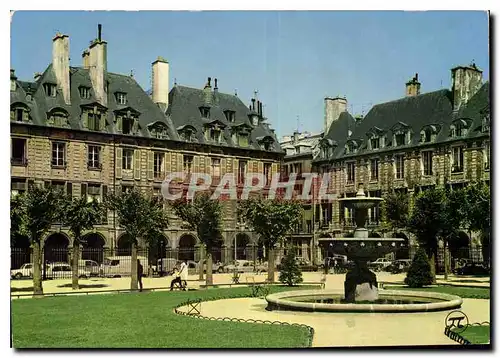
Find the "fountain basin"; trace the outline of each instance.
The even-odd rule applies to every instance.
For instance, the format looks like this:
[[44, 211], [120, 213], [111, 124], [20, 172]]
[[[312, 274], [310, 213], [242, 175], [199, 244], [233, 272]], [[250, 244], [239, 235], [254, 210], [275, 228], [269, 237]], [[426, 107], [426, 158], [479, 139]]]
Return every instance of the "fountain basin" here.
[[[379, 290], [379, 300], [374, 302], [364, 303], [341, 303], [344, 293], [342, 290], [300, 290], [277, 293], [266, 296], [266, 300], [268, 303], [267, 310], [303, 311], [312, 312], [375, 312], [398, 313], [421, 312], [441, 311], [459, 308], [463, 301], [461, 297], [442, 293], [417, 291]], [[336, 303], [323, 303], [332, 300]]]

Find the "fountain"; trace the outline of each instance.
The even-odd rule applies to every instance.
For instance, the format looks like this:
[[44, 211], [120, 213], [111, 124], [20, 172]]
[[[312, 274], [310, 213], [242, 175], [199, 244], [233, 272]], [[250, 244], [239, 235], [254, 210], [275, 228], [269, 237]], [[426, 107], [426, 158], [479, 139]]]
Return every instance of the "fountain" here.
[[319, 239], [320, 242], [328, 242], [335, 253], [346, 256], [354, 263], [354, 267], [347, 272], [344, 284], [343, 299], [342, 293], [335, 290], [291, 291], [274, 294], [267, 296], [268, 309], [286, 309], [312, 311], [326, 311], [411, 312], [442, 310], [460, 307], [463, 301], [460, 297], [446, 294], [417, 291], [397, 291], [383, 290], [379, 298], [379, 293], [376, 275], [369, 270], [367, 263], [395, 251], [404, 245], [402, 238], [368, 238], [368, 231], [365, 227], [368, 211], [384, 200], [381, 198], [365, 196], [363, 185], [360, 183], [356, 197], [338, 199], [348, 208], [354, 209], [356, 227], [352, 237]]

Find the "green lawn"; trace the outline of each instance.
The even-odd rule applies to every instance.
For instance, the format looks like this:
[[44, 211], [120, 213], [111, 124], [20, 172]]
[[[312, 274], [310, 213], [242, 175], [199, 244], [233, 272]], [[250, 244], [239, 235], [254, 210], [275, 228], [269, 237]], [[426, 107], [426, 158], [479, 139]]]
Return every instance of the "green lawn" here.
[[490, 288], [473, 288], [469, 287], [447, 286], [428, 287], [418, 288], [410, 288], [406, 286], [387, 285], [383, 287], [386, 289], [395, 290], [418, 290], [436, 292], [444, 293], [449, 294], [456, 295], [463, 298], [486, 299], [490, 298]]
[[[48, 297], [33, 299], [12, 300], [13, 348], [299, 348], [308, 346], [308, 330], [304, 327], [232, 322], [211, 321], [178, 315], [173, 312], [174, 307], [190, 299], [200, 298], [204, 300], [234, 297], [249, 296], [250, 291], [248, 287], [203, 290], [199, 291], [152, 292], [102, 295]], [[273, 286], [271, 292], [286, 290], [291, 288]]]
[[[462, 332], [458, 332], [461, 336], [469, 341], [473, 344], [485, 344], [489, 343], [490, 339], [490, 325], [477, 326], [479, 325], [472, 325], [468, 326], [466, 330]], [[454, 331], [460, 330], [455, 327]]]

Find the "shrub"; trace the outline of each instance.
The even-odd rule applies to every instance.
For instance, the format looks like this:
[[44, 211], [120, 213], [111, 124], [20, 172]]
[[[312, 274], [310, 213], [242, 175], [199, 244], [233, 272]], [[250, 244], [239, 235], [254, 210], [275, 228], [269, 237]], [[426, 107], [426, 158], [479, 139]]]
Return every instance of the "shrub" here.
[[286, 255], [281, 262], [281, 268], [279, 277], [279, 281], [289, 286], [292, 286], [302, 282], [303, 281], [302, 274], [299, 267], [298, 263], [295, 258], [295, 249], [289, 249]]
[[430, 263], [427, 255], [424, 249], [420, 248], [416, 253], [411, 265], [409, 269], [406, 277], [404, 281], [409, 287], [414, 288], [419, 288], [424, 286], [432, 284], [433, 280]]

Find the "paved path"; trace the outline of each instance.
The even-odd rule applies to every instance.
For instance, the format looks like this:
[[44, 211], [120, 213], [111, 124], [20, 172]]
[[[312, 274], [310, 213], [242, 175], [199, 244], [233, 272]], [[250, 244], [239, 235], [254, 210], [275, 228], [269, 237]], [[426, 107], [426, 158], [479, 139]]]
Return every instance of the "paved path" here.
[[[445, 321], [446, 315], [451, 311], [415, 313], [347, 313], [298, 312], [280, 311], [269, 312], [264, 309], [267, 305], [265, 299], [253, 298], [231, 299], [203, 302], [201, 306], [201, 314], [210, 317], [226, 317], [247, 319], [251, 318], [256, 319], [305, 324], [314, 328], [313, 347], [383, 346], [449, 345], [458, 344], [444, 335]], [[489, 300], [479, 300], [465, 299], [461, 309], [468, 315], [470, 322], [489, 321]]]
[[[122, 278], [101, 278], [83, 279], [79, 281], [81, 286], [79, 292], [91, 291], [91, 292], [115, 290], [126, 290], [130, 288], [130, 277]], [[71, 289], [71, 279], [59, 279], [57, 280], [49, 280], [43, 282], [44, 293], [67, 293], [76, 292]], [[451, 277], [449, 281], [442, 281], [438, 275], [438, 283], [445, 283], [456, 285], [476, 285], [479, 287], [489, 287], [489, 278], [463, 278]], [[28, 295], [32, 293], [32, 280], [11, 280], [12, 295]], [[152, 278], [145, 277], [143, 280], [144, 289], [153, 288], [169, 287], [172, 277]], [[326, 288], [330, 289], [343, 288], [345, 278], [345, 274], [328, 274], [326, 282]], [[379, 272], [377, 276], [378, 281], [384, 282], [403, 283], [406, 274], [392, 274], [385, 272]], [[254, 274], [241, 274], [240, 282], [244, 283], [252, 279], [256, 282], [262, 282], [267, 278], [267, 274], [254, 275]], [[320, 282], [322, 274], [318, 272], [304, 272], [303, 276], [304, 282]], [[232, 274], [213, 274], [214, 284], [231, 283]], [[189, 275], [188, 287], [193, 288], [199, 288], [200, 284], [204, 284], [204, 281], [198, 281], [198, 275]], [[462, 282], [460, 281], [468, 281], [473, 280], [482, 282], [476, 283]], [[276, 280], [278, 276], [276, 273]]]

